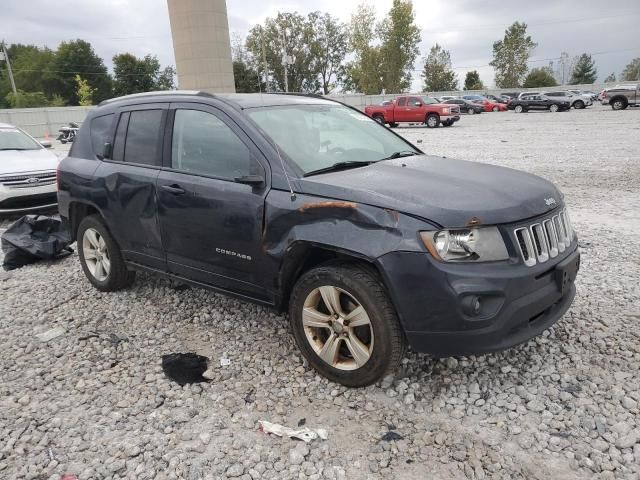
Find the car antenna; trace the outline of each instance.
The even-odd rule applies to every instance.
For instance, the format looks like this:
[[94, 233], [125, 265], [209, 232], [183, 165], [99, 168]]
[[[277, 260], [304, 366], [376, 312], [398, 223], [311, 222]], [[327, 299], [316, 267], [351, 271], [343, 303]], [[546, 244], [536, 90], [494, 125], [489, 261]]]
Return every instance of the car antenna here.
[[[296, 195], [294, 191], [283, 160], [277, 143], [274, 140], [272, 144], [276, 151], [282, 167], [284, 175], [288, 185], [290, 193], [290, 198], [292, 202], [296, 200]], [[260, 76], [258, 80], [259, 92], [260, 96], [262, 105], [264, 108], [264, 102], [262, 90], [261, 85], [261, 80]], [[267, 140], [271, 143], [271, 137], [268, 135], [266, 135]]]

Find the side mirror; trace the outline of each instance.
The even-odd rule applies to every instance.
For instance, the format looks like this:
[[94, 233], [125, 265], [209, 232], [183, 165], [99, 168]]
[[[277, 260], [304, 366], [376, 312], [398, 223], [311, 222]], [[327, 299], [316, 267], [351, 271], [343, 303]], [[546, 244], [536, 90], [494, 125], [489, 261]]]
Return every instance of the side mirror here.
[[248, 176], [234, 177], [234, 181], [238, 183], [250, 185], [256, 187], [264, 185], [265, 181], [263, 176], [259, 175], [246, 175]]
[[416, 102], [415, 105], [417, 107], [421, 107], [422, 105], [422, 103], [420, 102]]
[[40, 143], [43, 147], [48, 149], [53, 147], [51, 141], [47, 140], [44, 140], [40, 141]]
[[112, 150], [112, 146], [110, 142], [105, 142], [103, 145], [103, 149], [101, 153], [97, 155], [100, 160], [107, 159], [111, 158]]

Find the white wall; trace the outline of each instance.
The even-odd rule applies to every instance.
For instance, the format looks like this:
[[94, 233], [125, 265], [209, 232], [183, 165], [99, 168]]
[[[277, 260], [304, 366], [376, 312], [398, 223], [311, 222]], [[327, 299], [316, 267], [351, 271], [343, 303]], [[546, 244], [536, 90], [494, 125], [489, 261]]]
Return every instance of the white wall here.
[[0, 109], [0, 123], [6, 123], [18, 126], [23, 129], [36, 138], [42, 138], [48, 135], [54, 138], [57, 136], [59, 127], [70, 122], [74, 122], [81, 124], [86, 117], [87, 113], [92, 107], [47, 107], [45, 108], [7, 109]]

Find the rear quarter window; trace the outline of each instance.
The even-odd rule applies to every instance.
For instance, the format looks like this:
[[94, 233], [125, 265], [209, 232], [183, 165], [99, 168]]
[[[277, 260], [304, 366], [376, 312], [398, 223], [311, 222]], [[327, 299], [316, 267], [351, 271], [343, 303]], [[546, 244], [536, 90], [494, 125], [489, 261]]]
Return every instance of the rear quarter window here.
[[108, 114], [106, 115], [96, 117], [91, 120], [90, 129], [90, 133], [92, 149], [94, 155], [100, 155], [102, 154], [105, 142], [109, 142], [111, 137], [111, 127], [113, 122], [114, 114]]

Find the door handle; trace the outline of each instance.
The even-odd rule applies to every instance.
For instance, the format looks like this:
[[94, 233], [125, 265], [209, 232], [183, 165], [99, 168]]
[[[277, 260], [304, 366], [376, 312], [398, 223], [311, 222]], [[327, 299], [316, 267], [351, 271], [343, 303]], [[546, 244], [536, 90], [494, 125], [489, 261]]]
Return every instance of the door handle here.
[[174, 195], [182, 195], [186, 193], [185, 190], [178, 185], [176, 184], [172, 184], [174, 185], [164, 185], [160, 187], [163, 191], [165, 191]]

